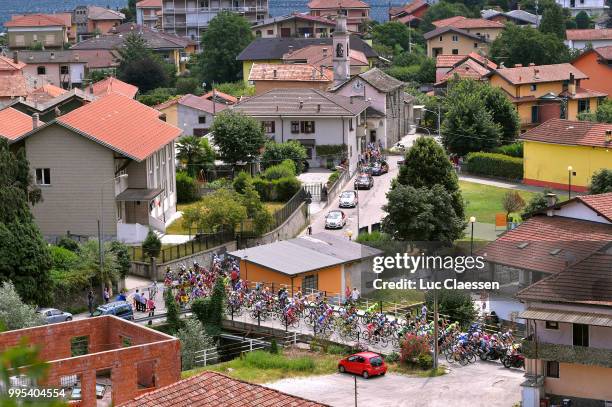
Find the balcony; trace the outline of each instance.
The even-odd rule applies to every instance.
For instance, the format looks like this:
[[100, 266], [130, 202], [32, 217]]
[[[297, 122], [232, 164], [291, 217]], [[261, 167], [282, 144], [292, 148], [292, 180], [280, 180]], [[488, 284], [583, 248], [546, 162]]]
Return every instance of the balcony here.
[[591, 365], [612, 368], [612, 350], [578, 346], [555, 344], [545, 343], [525, 340], [523, 342], [522, 351], [526, 358], [556, 361], [566, 363], [573, 363], [587, 365]]

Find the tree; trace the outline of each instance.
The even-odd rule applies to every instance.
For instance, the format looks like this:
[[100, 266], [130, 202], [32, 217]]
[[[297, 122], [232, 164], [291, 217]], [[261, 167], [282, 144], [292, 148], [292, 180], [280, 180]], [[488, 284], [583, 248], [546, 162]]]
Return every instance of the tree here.
[[238, 224], [247, 219], [247, 212], [245, 207], [243, 206], [241, 196], [232, 190], [222, 188], [202, 198], [198, 204], [185, 210], [183, 216], [183, 224], [197, 227], [201, 230], [209, 232], [229, 231], [234, 231]]
[[565, 39], [565, 19], [562, 7], [557, 5], [551, 6], [544, 11], [539, 27], [540, 32], [547, 34], [553, 34], [562, 40]]
[[504, 91], [500, 88], [491, 86], [487, 84], [483, 84], [480, 89], [486, 107], [492, 115], [493, 121], [501, 126], [501, 144], [509, 144], [514, 142], [520, 130], [520, 119], [516, 108], [506, 95]]
[[525, 206], [525, 202], [521, 196], [517, 191], [510, 190], [505, 193], [502, 199], [502, 205], [506, 213], [506, 219], [508, 219], [511, 213], [520, 211]]
[[47, 245], [34, 221], [29, 205], [40, 200], [40, 194], [36, 193], [31, 186], [32, 180], [27, 159], [23, 149], [15, 154], [10, 150], [6, 139], [0, 137], [0, 280], [11, 280], [24, 302], [45, 305], [50, 301], [51, 283], [49, 272], [51, 265], [51, 258]]
[[142, 103], [148, 106], [155, 106], [170, 100], [178, 97], [173, 95], [168, 88], [156, 88], [146, 94], [137, 96], [137, 100]]
[[546, 34], [530, 27], [519, 27], [511, 23], [508, 23], [505, 30], [495, 39], [491, 45], [489, 54], [497, 61], [509, 67], [519, 64], [526, 66], [531, 63], [538, 65], [554, 64], [568, 62], [570, 58], [569, 49], [564, 44], [562, 39], [553, 34]]
[[612, 192], [612, 170], [604, 168], [594, 173], [591, 179], [590, 194], [599, 194], [608, 193]]
[[453, 196], [440, 185], [436, 184], [431, 188], [423, 187], [418, 189], [411, 186], [397, 185], [387, 194], [388, 203], [382, 208], [387, 213], [382, 223], [383, 230], [397, 239], [413, 242], [435, 242], [447, 246], [452, 245], [453, 241], [461, 237], [466, 224], [462, 217], [458, 216], [453, 209]]
[[583, 113], [579, 114], [579, 119], [589, 121], [604, 123], [612, 123], [612, 100], [606, 99], [598, 104], [597, 110], [595, 112], [591, 112]]
[[591, 24], [591, 20], [588, 14], [584, 11], [580, 11], [576, 16], [575, 18], [576, 24], [576, 28], [581, 29], [586, 29], [590, 28]]
[[246, 209], [248, 218], [253, 219], [254, 230], [257, 235], [260, 235], [266, 232], [273, 222], [273, 217], [261, 201], [259, 194], [255, 189], [252, 182], [247, 182], [244, 187], [242, 197], [243, 204]]
[[501, 144], [502, 132], [502, 126], [494, 121], [493, 116], [481, 94], [481, 84], [471, 80], [450, 81], [445, 102], [446, 111], [442, 125], [442, 141], [444, 145], [450, 152], [463, 155], [473, 151], [489, 151]]
[[459, 186], [457, 176], [446, 154], [441, 146], [433, 139], [429, 137], [422, 137], [417, 139], [413, 145], [407, 152], [405, 158], [405, 164], [401, 166], [397, 181], [399, 184], [419, 188], [423, 187], [430, 188], [436, 185], [441, 185], [452, 197], [454, 213], [460, 218], [464, 218], [464, 205]]
[[199, 82], [197, 78], [191, 77], [183, 77], [177, 79], [175, 87], [176, 87], [176, 93], [180, 95], [191, 94], [202, 94], [202, 88], [200, 87], [201, 83]]
[[105, 286], [109, 286], [118, 280], [121, 272], [121, 267], [118, 262], [116, 253], [112, 249], [110, 242], [104, 243], [103, 258], [103, 266], [101, 270], [100, 265], [100, 257], [98, 239], [90, 239], [80, 246], [79, 251], [79, 268], [90, 276], [90, 279], [98, 283], [102, 294]]
[[154, 89], [165, 85], [169, 80], [162, 62], [152, 52], [148, 47], [147, 42], [142, 35], [136, 32], [130, 32], [124, 39], [123, 46], [117, 49], [119, 64], [117, 71], [118, 78], [138, 87], [140, 91], [144, 93]]
[[6, 330], [13, 330], [43, 325], [45, 322], [40, 314], [37, 313], [35, 307], [26, 304], [22, 301], [13, 284], [5, 281], [0, 288], [0, 323]]
[[176, 178], [177, 200], [178, 203], [188, 203], [196, 201], [199, 198], [197, 184], [195, 178], [191, 176], [184, 171], [176, 171]]
[[253, 118], [228, 109], [220, 113], [216, 118], [212, 125], [211, 130], [215, 145], [217, 146], [222, 157], [228, 163], [235, 164], [240, 161], [245, 162], [249, 162], [255, 157], [259, 156], [259, 152], [266, 142], [265, 134], [260, 122]]
[[455, 16], [460, 16], [471, 17], [473, 14], [464, 3], [453, 3], [441, 1], [429, 7], [423, 16], [423, 20], [421, 23], [421, 29], [424, 33], [435, 29], [435, 26], [431, 22]]
[[159, 256], [162, 246], [161, 240], [159, 238], [152, 229], [149, 229], [148, 233], [144, 240], [142, 244], [142, 249], [145, 255], [151, 258], [155, 258]]
[[172, 289], [166, 289], [164, 292], [164, 300], [166, 311], [166, 322], [168, 326], [169, 333], [173, 334], [179, 331], [183, 325], [183, 321], [180, 320], [179, 307], [173, 295]]
[[235, 59], [238, 55], [253, 39], [250, 23], [243, 17], [236, 13], [222, 11], [210, 21], [207, 29], [202, 36], [201, 43], [203, 51], [198, 60], [198, 71], [201, 76], [201, 80], [209, 84], [235, 81], [241, 78], [242, 68], [241, 62]]
[[261, 159], [264, 168], [277, 164], [287, 159], [291, 159], [295, 163], [297, 175], [298, 174], [304, 171], [304, 162], [307, 158], [307, 152], [305, 147], [297, 141], [293, 140], [282, 143], [276, 143], [272, 141], [267, 142]]
[[127, 7], [125, 7], [120, 10], [125, 16], [125, 21], [128, 22], [136, 22], [136, 4], [137, 0], [128, 0], [127, 5]]
[[532, 216], [538, 211], [548, 207], [548, 198], [545, 196], [553, 191], [546, 189], [545, 190], [533, 197], [531, 199], [527, 204], [521, 214], [521, 219], [527, 219]]
[[410, 42], [416, 42], [414, 31], [410, 29], [402, 23], [397, 21], [390, 21], [375, 26], [372, 31], [372, 35], [373, 41], [388, 47], [391, 49], [400, 51], [408, 51]]
[[215, 336], [219, 334], [222, 328], [222, 321], [224, 317], [226, 291], [222, 278], [217, 278], [214, 285], [212, 295], [206, 298], [199, 298], [194, 301], [191, 309], [195, 315], [204, 327], [207, 334], [211, 336]]
[[117, 241], [112, 241], [109, 245], [109, 251], [115, 255], [118, 271], [121, 277], [125, 278], [129, 272], [131, 267], [131, 262], [129, 253], [127, 245], [121, 242]]
[[180, 138], [176, 145], [177, 153], [176, 157], [186, 168], [187, 173], [191, 176], [196, 176], [200, 171], [209, 169], [214, 165], [215, 157], [215, 153], [208, 141], [208, 139], [194, 136], [185, 136]]
[[[477, 312], [469, 292], [467, 292], [456, 290], [438, 290], [437, 293], [439, 309], [439, 314], [448, 315], [450, 320], [459, 322], [462, 327], [466, 328], [477, 318]], [[434, 291], [426, 291], [425, 300], [429, 309], [433, 309], [434, 295]]]
[[206, 349], [210, 350], [215, 347], [214, 341], [204, 332], [204, 328], [201, 322], [197, 318], [191, 317], [185, 321], [183, 328], [179, 329], [176, 336], [178, 337], [181, 343], [181, 365], [183, 371], [196, 367], [196, 358], [199, 352]]

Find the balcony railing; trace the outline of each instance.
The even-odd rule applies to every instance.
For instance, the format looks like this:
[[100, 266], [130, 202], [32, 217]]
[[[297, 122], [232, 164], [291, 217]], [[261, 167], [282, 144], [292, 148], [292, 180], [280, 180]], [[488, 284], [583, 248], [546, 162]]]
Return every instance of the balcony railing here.
[[251, 5], [247, 6], [239, 6], [235, 7], [231, 6], [217, 6], [205, 8], [168, 8], [164, 9], [163, 14], [192, 14], [205, 13], [225, 11], [229, 11], [241, 13], [248, 12], [263, 12], [267, 11], [268, 7], [267, 5], [260, 5], [254, 6]]
[[528, 358], [580, 364], [587, 365], [592, 365], [612, 368], [612, 349], [605, 349], [577, 346], [545, 343], [525, 340], [527, 341], [523, 341], [522, 352]]

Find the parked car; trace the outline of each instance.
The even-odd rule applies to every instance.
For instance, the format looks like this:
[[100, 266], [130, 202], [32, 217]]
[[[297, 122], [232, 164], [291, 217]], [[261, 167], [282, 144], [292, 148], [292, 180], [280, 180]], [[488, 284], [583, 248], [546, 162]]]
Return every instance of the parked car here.
[[382, 175], [388, 173], [389, 169], [389, 168], [388, 164], [384, 161], [377, 161], [377, 162], [373, 164], [371, 173], [373, 176], [377, 176]]
[[346, 222], [346, 216], [343, 211], [337, 210], [331, 210], [325, 217], [325, 229], [341, 229], [345, 226]]
[[100, 306], [94, 311], [93, 316], [113, 315], [127, 320], [134, 320], [134, 315], [132, 305], [125, 301], [115, 301]]
[[73, 314], [66, 312], [53, 308], [44, 308], [37, 310], [37, 313], [41, 314], [43, 318], [47, 324], [70, 321], [73, 319]]
[[386, 375], [387, 367], [382, 357], [378, 354], [371, 352], [361, 352], [349, 356], [339, 361], [338, 366], [339, 373], [352, 373], [360, 375], [364, 378], [369, 378], [370, 376], [381, 375]]
[[342, 208], [353, 208], [357, 206], [358, 202], [357, 192], [352, 190], [348, 191], [343, 191], [339, 197], [339, 207]]
[[406, 148], [407, 148], [405, 143], [401, 141], [398, 142], [390, 148], [390, 151], [393, 152], [397, 153], [401, 153], [405, 152]]
[[362, 173], [356, 179], [354, 183], [354, 188], [355, 190], [362, 189], [368, 189], [368, 190], [372, 188], [374, 183], [373, 177], [371, 175]]

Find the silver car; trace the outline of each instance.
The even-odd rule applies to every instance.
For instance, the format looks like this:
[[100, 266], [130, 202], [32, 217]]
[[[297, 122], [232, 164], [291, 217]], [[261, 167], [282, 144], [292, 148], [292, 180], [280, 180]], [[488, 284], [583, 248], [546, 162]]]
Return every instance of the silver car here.
[[342, 208], [353, 208], [357, 206], [358, 202], [357, 194], [356, 191], [351, 190], [349, 191], [343, 191], [339, 197], [339, 207]]
[[331, 210], [325, 217], [325, 229], [342, 229], [346, 223], [346, 216], [342, 211], [338, 210]]
[[70, 321], [73, 319], [73, 314], [66, 312], [53, 308], [45, 308], [43, 309], [39, 309], [37, 312], [42, 315], [44, 320], [49, 324], [54, 323]]

